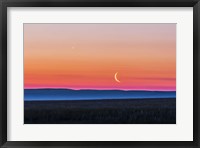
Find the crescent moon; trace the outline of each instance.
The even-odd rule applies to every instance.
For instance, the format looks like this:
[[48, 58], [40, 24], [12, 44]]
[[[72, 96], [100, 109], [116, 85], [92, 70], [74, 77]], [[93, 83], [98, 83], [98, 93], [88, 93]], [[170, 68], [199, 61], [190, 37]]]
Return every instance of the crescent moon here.
[[114, 76], [116, 82], [120, 83], [120, 82], [117, 78], [117, 76], [118, 72], [116, 72]]

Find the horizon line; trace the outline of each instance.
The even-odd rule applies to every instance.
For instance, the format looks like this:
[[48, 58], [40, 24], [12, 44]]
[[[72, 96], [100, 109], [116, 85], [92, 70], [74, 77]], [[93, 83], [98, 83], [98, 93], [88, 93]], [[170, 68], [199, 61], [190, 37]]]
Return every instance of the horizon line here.
[[58, 90], [58, 89], [62, 90], [60, 89], [65, 90], [77, 90], [75, 91], [82, 90], [96, 90], [99, 91], [97, 90], [101, 91], [102, 90], [107, 91], [112, 90], [127, 91], [163, 91], [170, 92], [171, 91], [176, 92], [176, 90], [158, 90], [154, 89], [156, 90], [152, 89], [79, 89], [65, 88], [47, 88], [43, 87], [45, 88], [24, 88], [24, 90], [29, 90], [27, 89], [32, 90], [36, 90], [41, 89], [39, 90], [46, 89], [51, 89]]

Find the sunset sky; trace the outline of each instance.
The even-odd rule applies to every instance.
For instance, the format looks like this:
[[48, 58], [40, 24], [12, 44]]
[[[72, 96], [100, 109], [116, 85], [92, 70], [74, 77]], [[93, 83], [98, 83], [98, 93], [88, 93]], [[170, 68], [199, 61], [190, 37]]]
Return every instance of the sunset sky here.
[[[167, 91], [176, 90], [176, 24], [24, 24], [24, 89], [37, 88], [58, 88], [81, 89], [111, 89], [134, 90], [162, 90]], [[117, 78], [120, 82], [117, 82], [114, 76], [118, 71]]]

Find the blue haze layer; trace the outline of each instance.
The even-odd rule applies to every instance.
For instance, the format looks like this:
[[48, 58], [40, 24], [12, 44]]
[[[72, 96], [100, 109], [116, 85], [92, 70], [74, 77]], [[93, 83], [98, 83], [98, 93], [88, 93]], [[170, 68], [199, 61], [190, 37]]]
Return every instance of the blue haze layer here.
[[176, 91], [135, 91], [113, 90], [81, 90], [61, 89], [25, 89], [24, 92], [24, 100], [27, 101], [35, 101], [54, 100], [92, 100], [111, 99], [134, 99], [161, 98], [176, 98]]

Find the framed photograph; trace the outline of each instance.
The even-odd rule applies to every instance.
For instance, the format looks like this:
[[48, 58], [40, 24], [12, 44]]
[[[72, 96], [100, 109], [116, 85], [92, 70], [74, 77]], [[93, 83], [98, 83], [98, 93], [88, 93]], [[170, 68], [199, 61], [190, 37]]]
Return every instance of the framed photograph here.
[[1, 13], [1, 68], [0, 129], [0, 144], [1, 148], [18, 147], [139, 147], [180, 147], [189, 148], [200, 147], [199, 140], [199, 77], [199, 48], [200, 4], [198, 0], [169, 1], [137, 0], [94, 1], [66, 0], [57, 1], [53, 0], [30, 0], [26, 1], [16, 0], [1, 1], [0, 9]]

